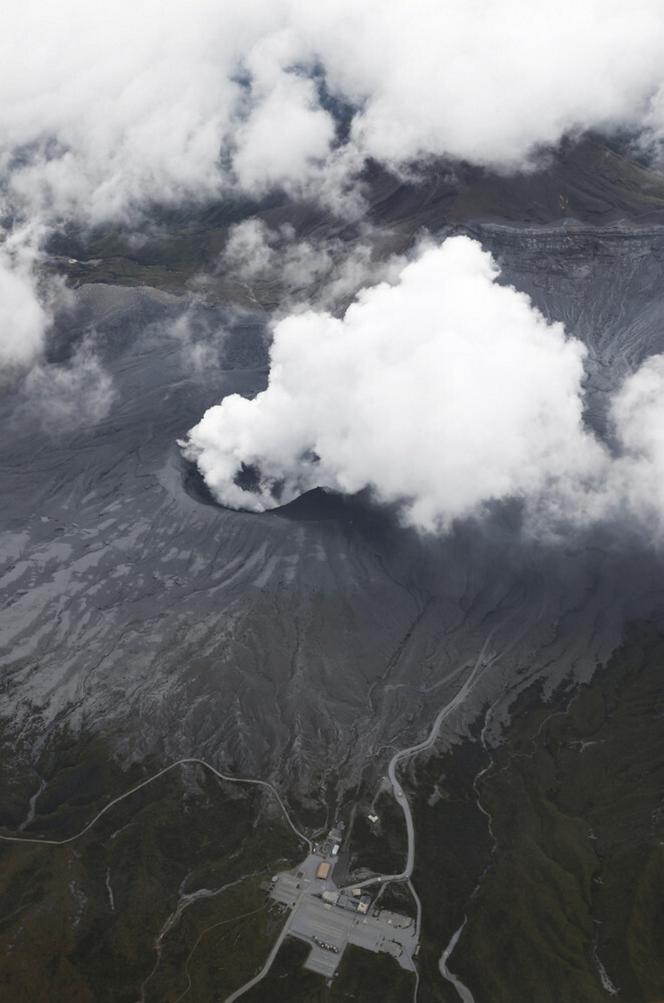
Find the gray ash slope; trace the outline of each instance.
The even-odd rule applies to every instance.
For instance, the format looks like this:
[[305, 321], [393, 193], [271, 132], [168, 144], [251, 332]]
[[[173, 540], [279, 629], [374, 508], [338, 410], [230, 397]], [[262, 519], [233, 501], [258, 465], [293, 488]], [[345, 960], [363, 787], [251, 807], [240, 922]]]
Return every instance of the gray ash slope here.
[[[160, 289], [136, 285], [145, 275], [141, 262], [125, 287], [113, 284], [102, 262], [81, 276], [73, 309], [59, 319], [52, 364], [63, 361], [91, 331], [117, 394], [107, 418], [72, 426], [58, 424], [43, 403], [14, 386], [2, 395], [2, 610], [0, 616], [3, 720], [37, 747], [61, 723], [111, 734], [119, 754], [132, 757], [154, 752], [165, 759], [194, 754], [253, 775], [272, 776], [312, 794], [331, 775], [349, 782], [399, 738], [417, 739], [460, 683], [459, 668], [473, 659], [490, 633], [493, 653], [505, 652], [476, 687], [449, 730], [465, 733], [490, 704], [494, 735], [519, 690], [540, 677], [549, 691], [564, 678], [587, 679], [618, 644], [625, 622], [639, 616], [660, 616], [664, 599], [662, 567], [645, 540], [598, 533], [550, 547], [521, 539], [518, 508], [503, 508], [482, 524], [466, 523], [445, 539], [422, 538], [400, 527], [395, 514], [373, 507], [369, 498], [333, 499], [316, 493], [283, 510], [258, 516], [214, 506], [182, 459], [176, 442], [223, 393], [254, 394], [266, 384], [266, 317], [227, 304], [222, 280], [207, 309], [208, 345], [207, 365], [200, 373], [192, 365], [190, 346], [170, 326], [185, 305], [175, 263]], [[503, 277], [590, 346], [591, 420], [601, 428], [604, 394], [645, 355], [664, 349], [664, 231], [659, 220], [661, 191], [635, 193], [644, 169], [620, 159], [609, 182], [598, 170], [594, 145], [587, 170], [577, 169], [571, 197], [559, 197], [569, 166], [559, 165], [505, 194], [504, 181], [475, 178], [447, 189], [437, 181], [405, 186], [379, 179], [372, 213], [389, 249], [402, 249], [425, 222], [434, 233], [467, 232], [479, 237], [501, 262]], [[504, 222], [487, 211], [487, 192], [506, 205]], [[309, 233], [333, 225], [307, 216]]]

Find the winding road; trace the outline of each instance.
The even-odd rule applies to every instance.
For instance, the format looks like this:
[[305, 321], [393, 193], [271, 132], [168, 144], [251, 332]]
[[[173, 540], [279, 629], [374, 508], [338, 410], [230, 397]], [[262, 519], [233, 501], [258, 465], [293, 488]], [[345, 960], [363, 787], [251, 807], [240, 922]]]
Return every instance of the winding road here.
[[[389, 763], [387, 772], [395, 799], [402, 809], [406, 826], [408, 843], [405, 867], [399, 874], [379, 875], [340, 888], [355, 888], [395, 881], [406, 881], [416, 904], [416, 930], [419, 938], [422, 912], [421, 902], [411, 880], [415, 857], [415, 835], [413, 818], [409, 802], [397, 777], [397, 768], [400, 763], [432, 747], [439, 735], [440, 729], [445, 719], [464, 702], [480, 675], [488, 669], [501, 655], [497, 654], [485, 661], [487, 649], [494, 632], [490, 631], [468, 676], [453, 698], [440, 709], [426, 738], [412, 746], [396, 751]], [[283, 927], [262, 968], [255, 976], [225, 999], [224, 1003], [233, 1003], [263, 980], [269, 972], [280, 948], [287, 936], [300, 899], [298, 899]], [[418, 999], [419, 975], [417, 971], [414, 992], [414, 1000]]]
[[221, 772], [204, 760], [188, 757], [176, 761], [112, 800], [103, 808], [77, 833], [69, 837], [59, 840], [37, 837], [32, 837], [13, 835], [0, 835], [0, 840], [6, 842], [39, 844], [56, 846], [65, 845], [77, 840], [91, 829], [95, 823], [116, 805], [177, 767], [185, 765], [199, 765], [208, 770], [223, 781], [260, 786], [269, 790], [275, 798], [281, 808], [288, 825], [297, 837], [308, 846], [310, 853], [313, 849], [313, 845], [310, 839], [297, 829], [281, 797], [275, 787], [267, 781], [258, 779], [234, 777]]
[[[397, 768], [403, 762], [433, 746], [439, 735], [442, 724], [465, 700], [481, 674], [501, 656], [495, 655], [485, 661], [486, 651], [493, 634], [493, 630], [486, 639], [468, 676], [453, 698], [440, 709], [426, 738], [420, 742], [396, 752], [389, 763], [387, 773], [394, 796], [404, 815], [408, 841], [405, 865], [399, 874], [377, 875], [345, 887], [365, 887], [373, 884], [400, 881], [407, 882], [414, 899], [417, 911], [416, 926], [418, 937], [422, 911], [421, 903], [411, 881], [415, 858], [415, 832], [411, 808], [397, 776]], [[313, 852], [313, 842], [296, 827], [281, 797], [275, 787], [266, 780], [234, 777], [223, 773], [199, 758], [187, 757], [176, 761], [112, 800], [103, 808], [77, 833], [61, 840], [17, 835], [0, 835], [0, 841], [60, 846], [73, 842], [86, 833], [108, 812], [116, 805], [179, 766], [198, 765], [208, 770], [221, 780], [264, 787], [275, 797], [289, 826], [298, 839], [307, 845], [309, 852]], [[225, 1003], [233, 1003], [260, 982], [268, 973], [290, 929], [301, 895], [280, 932], [261, 970], [250, 980], [226, 998]], [[415, 992], [416, 999], [419, 981], [417, 977]], [[454, 947], [451, 943], [449, 953]]]
[[[387, 773], [394, 796], [404, 815], [408, 841], [406, 861], [403, 870], [398, 874], [374, 876], [346, 887], [364, 887], [377, 883], [396, 881], [410, 881], [414, 867], [415, 853], [415, 835], [413, 818], [409, 802], [397, 777], [397, 768], [400, 763], [432, 747], [439, 736], [440, 729], [445, 719], [451, 714], [464, 702], [480, 675], [496, 661], [499, 655], [495, 655], [487, 661], [484, 660], [489, 643], [494, 632], [492, 631], [485, 640], [472, 669], [463, 684], [452, 699], [440, 709], [426, 738], [413, 746], [397, 751], [389, 762]], [[419, 915], [421, 911], [419, 900], [411, 884]]]

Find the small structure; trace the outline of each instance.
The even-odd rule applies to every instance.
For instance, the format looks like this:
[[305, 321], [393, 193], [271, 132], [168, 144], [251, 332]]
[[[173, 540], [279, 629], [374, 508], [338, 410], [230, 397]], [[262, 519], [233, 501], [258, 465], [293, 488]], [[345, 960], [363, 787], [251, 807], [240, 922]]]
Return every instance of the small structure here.
[[350, 896], [346, 894], [339, 894], [337, 902], [337, 906], [351, 912], [355, 912], [366, 915], [371, 904], [371, 897], [367, 894], [362, 894], [361, 889], [353, 889]]
[[341, 821], [329, 831], [326, 841], [326, 845], [329, 847], [328, 852], [335, 857], [339, 852], [343, 839], [344, 825]]
[[346, 947], [350, 945], [374, 952], [384, 951], [392, 955], [402, 969], [413, 972], [412, 952], [417, 945], [417, 931], [411, 918], [383, 910], [372, 911], [373, 901], [361, 884], [337, 889], [332, 879], [336, 861], [331, 857], [326, 859], [317, 854], [309, 854], [302, 879], [298, 880], [297, 871], [287, 871], [277, 875], [277, 881], [272, 883], [271, 900], [293, 910], [289, 922], [289, 934], [308, 944], [310, 948], [305, 967], [329, 980], [333, 978]]
[[373, 824], [377, 823], [379, 820], [379, 816], [374, 812], [370, 812], [367, 817], [369, 821]]

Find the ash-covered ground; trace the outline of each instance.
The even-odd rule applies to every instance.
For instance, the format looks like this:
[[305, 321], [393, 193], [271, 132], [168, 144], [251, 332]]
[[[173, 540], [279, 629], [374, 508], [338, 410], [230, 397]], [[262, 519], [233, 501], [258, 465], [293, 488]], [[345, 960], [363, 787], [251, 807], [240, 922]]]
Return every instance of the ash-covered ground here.
[[[454, 696], [485, 642], [493, 660], [441, 734], [438, 753], [467, 742], [498, 749], [520, 701], [548, 698], [592, 679], [620, 645], [629, 623], [663, 620], [664, 569], [657, 549], [642, 530], [604, 527], [537, 542], [523, 533], [518, 503], [496, 507], [488, 518], [461, 523], [445, 536], [422, 535], [401, 525], [398, 514], [362, 496], [344, 498], [315, 490], [282, 509], [259, 515], [225, 509], [214, 502], [195, 468], [183, 459], [178, 441], [224, 394], [254, 395], [267, 385], [270, 314], [281, 296], [278, 277], [249, 291], [217, 269], [194, 294], [191, 283], [232, 223], [255, 211], [273, 225], [292, 220], [300, 236], [331, 233], [350, 248], [358, 236], [301, 208], [280, 204], [212, 209], [204, 220], [170, 219], [167, 234], [131, 255], [116, 233], [84, 247], [72, 238], [58, 247], [54, 267], [68, 269], [73, 295], [58, 315], [50, 356], [38, 385], [21, 382], [2, 389], [1, 614], [2, 714], [8, 796], [1, 819], [9, 827], [39, 825], [40, 809], [28, 800], [40, 788], [43, 759], [57, 736], [99, 736], [110, 760], [164, 764], [185, 756], [197, 756], [230, 772], [272, 780], [305, 810], [348, 808], [349, 789], [371, 795], [393, 749], [424, 737], [440, 707]], [[503, 281], [528, 294], [548, 319], [561, 321], [589, 347], [588, 421], [605, 434], [607, 394], [648, 355], [664, 350], [664, 181], [613, 151], [590, 144], [568, 154], [542, 174], [510, 180], [445, 172], [413, 185], [375, 177], [371, 239], [382, 255], [406, 250], [423, 225], [434, 237], [463, 232], [478, 238], [500, 263]], [[112, 400], [99, 417], [94, 383], [79, 414], [61, 409], [57, 376], [90, 344], [112, 387]], [[460, 888], [445, 935], [450, 937], [474, 888]], [[512, 982], [498, 991], [491, 999], [516, 999]], [[470, 755], [469, 778], [481, 767]]]
[[[551, 543], [533, 542], [520, 532], [518, 506], [501, 508], [487, 521], [461, 524], [445, 538], [418, 535], [368, 498], [341, 498], [314, 493], [283, 509], [257, 516], [215, 506], [196, 470], [182, 459], [178, 442], [208, 407], [230, 392], [252, 396], [267, 383], [267, 313], [224, 301], [223, 277], [203, 306], [197, 300], [198, 334], [184, 336], [177, 322], [192, 297], [146, 286], [94, 281], [94, 269], [59, 316], [50, 365], [54, 372], [90, 337], [115, 390], [107, 416], [61, 415], [53, 403], [48, 375], [39, 393], [22, 385], [2, 391], [2, 505], [4, 717], [14, 731], [38, 722], [42, 736], [56, 723], [115, 732], [121, 754], [202, 755], [253, 774], [278, 777], [312, 792], [328, 774], [351, 778], [399, 736], [418, 736], [450, 691], [444, 679], [476, 654], [490, 631], [494, 648], [507, 650], [468, 701], [457, 727], [462, 730], [490, 701], [507, 708], [525, 682], [541, 674], [548, 690], [568, 675], [585, 680], [616, 646], [626, 619], [656, 613], [662, 601], [659, 560], [643, 535], [594, 531]], [[634, 219], [600, 221], [499, 222], [449, 221], [439, 229], [440, 204], [428, 222], [433, 235], [464, 231], [480, 238], [502, 266], [502, 280], [527, 293], [548, 318], [563, 321], [590, 349], [590, 422], [602, 429], [604, 395], [647, 355], [663, 349], [664, 234], [649, 205]], [[427, 222], [429, 184], [420, 187], [420, 205], [410, 189], [376, 200], [374, 214], [395, 248], [414, 223]], [[566, 180], [564, 173], [540, 176], [540, 215], [546, 212], [551, 189]], [[468, 202], [479, 186], [468, 181], [461, 194]]]

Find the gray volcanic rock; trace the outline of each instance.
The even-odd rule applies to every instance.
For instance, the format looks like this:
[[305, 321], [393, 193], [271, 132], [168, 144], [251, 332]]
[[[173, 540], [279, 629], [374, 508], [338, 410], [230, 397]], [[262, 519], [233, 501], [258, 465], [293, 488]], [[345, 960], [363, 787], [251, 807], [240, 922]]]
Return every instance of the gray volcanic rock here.
[[[117, 397], [107, 417], [86, 427], [61, 427], [37, 400], [16, 387], [3, 395], [3, 606], [0, 623], [4, 675], [3, 714], [15, 730], [38, 719], [46, 730], [60, 722], [114, 732], [116, 748], [130, 757], [156, 750], [165, 757], [195, 754], [259, 775], [279, 774], [312, 791], [332, 772], [350, 780], [399, 736], [417, 737], [459, 685], [462, 667], [473, 660], [491, 631], [491, 653], [505, 652], [489, 669], [450, 729], [463, 732], [488, 706], [487, 735], [495, 735], [510, 703], [523, 686], [541, 674], [549, 689], [570, 674], [585, 680], [619, 641], [623, 620], [661, 606], [660, 568], [641, 541], [596, 535], [558, 545], [537, 545], [520, 537], [518, 508], [503, 508], [482, 525], [461, 525], [446, 539], [419, 538], [366, 498], [338, 500], [317, 493], [283, 510], [259, 516], [225, 510], [212, 503], [196, 473], [181, 459], [176, 440], [224, 393], [254, 394], [266, 384], [265, 318], [208, 307], [206, 369], [195, 370], [189, 345], [172, 326], [185, 301], [156, 291], [92, 285], [80, 288], [74, 310], [60, 320], [54, 366], [94, 327], [97, 349], [114, 382]], [[663, 238], [656, 226], [466, 226], [499, 257], [504, 280], [529, 293], [540, 308], [586, 341], [591, 351], [592, 420], [601, 426], [603, 394], [646, 354], [662, 348], [661, 314]]]

